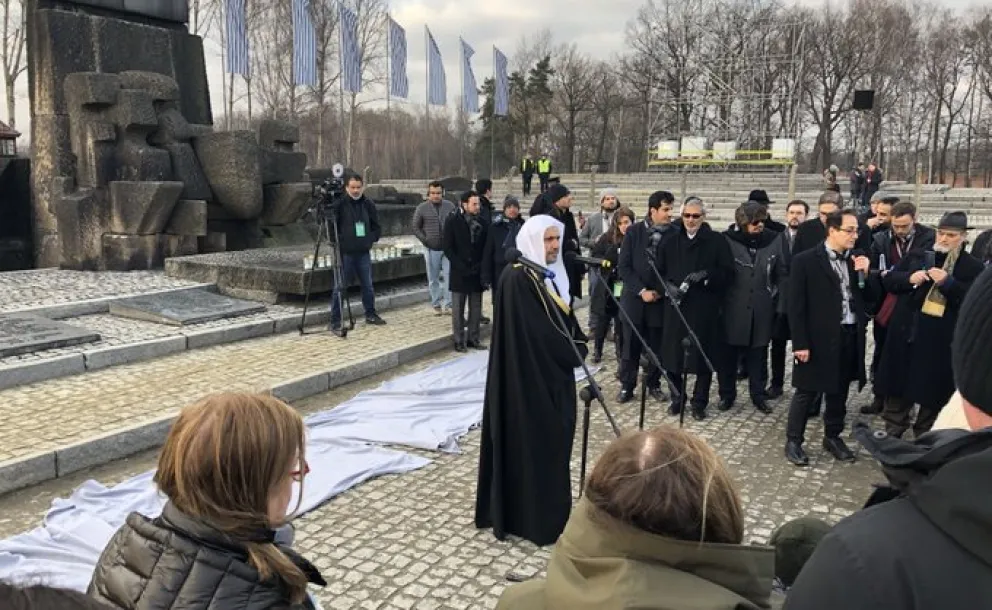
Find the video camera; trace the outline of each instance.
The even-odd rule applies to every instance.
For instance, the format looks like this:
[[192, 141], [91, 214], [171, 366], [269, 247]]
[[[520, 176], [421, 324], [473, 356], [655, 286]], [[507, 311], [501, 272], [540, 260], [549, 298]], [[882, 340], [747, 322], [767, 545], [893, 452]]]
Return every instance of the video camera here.
[[312, 207], [320, 212], [325, 212], [333, 210], [337, 207], [342, 199], [344, 192], [344, 165], [337, 163], [332, 166], [332, 176], [327, 178], [321, 184], [313, 186], [313, 193], [314, 203]]

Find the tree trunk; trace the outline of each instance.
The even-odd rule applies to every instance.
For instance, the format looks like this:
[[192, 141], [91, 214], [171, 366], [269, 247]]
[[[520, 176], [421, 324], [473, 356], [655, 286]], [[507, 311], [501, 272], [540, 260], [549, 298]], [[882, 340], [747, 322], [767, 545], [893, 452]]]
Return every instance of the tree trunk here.
[[13, 79], [8, 79], [5, 85], [5, 90], [7, 106], [7, 114], [9, 126], [13, 129], [16, 129], [16, 116], [15, 112], [16, 108], [16, 100], [14, 87], [15, 83]]

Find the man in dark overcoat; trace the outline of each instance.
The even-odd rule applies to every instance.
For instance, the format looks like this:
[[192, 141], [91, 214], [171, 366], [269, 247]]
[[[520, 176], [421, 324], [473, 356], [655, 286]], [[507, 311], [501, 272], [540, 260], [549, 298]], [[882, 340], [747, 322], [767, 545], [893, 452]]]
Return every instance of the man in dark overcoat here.
[[[676, 293], [687, 322], [699, 339], [702, 349], [715, 366], [715, 350], [719, 348], [722, 337], [720, 318], [725, 290], [732, 276], [734, 263], [726, 240], [720, 233], [714, 232], [705, 220], [706, 208], [699, 197], [688, 197], [682, 206], [679, 232], [664, 242], [657, 262], [659, 271], [672, 293]], [[662, 364], [669, 373], [671, 385], [674, 389], [670, 412], [676, 414], [689, 405], [681, 377], [683, 370], [696, 375], [691, 403], [693, 418], [705, 419], [713, 373], [700, 356], [696, 345], [690, 348], [686, 367], [684, 363], [682, 340], [689, 335], [670, 299], [665, 300], [662, 348]]]
[[726, 341], [726, 347], [718, 369], [720, 401], [718, 407], [723, 412], [732, 407], [736, 398], [736, 378], [738, 357], [743, 354], [745, 359], [751, 401], [760, 412], [771, 412], [764, 390], [768, 375], [767, 350], [772, 334], [780, 280], [784, 274], [783, 254], [778, 233], [763, 228], [768, 213], [761, 203], [749, 202], [737, 208], [736, 215], [737, 230], [724, 233], [734, 261], [734, 270], [724, 298], [723, 325]]
[[[480, 216], [480, 197], [472, 190], [461, 193], [459, 210], [450, 216], [444, 227], [443, 250], [450, 263], [449, 287], [452, 293], [453, 316], [452, 323], [455, 351], [464, 352], [469, 348], [486, 349], [480, 338], [480, 327], [482, 316], [482, 266], [488, 226]], [[468, 317], [466, 325], [465, 310], [468, 306]]]
[[[663, 326], [664, 292], [649, 264], [648, 250], [656, 257], [662, 242], [676, 233], [676, 228], [670, 223], [674, 197], [669, 191], [657, 191], [648, 198], [648, 218], [629, 227], [620, 250], [618, 269], [622, 286], [620, 304], [649, 346], [660, 359]], [[625, 324], [620, 369], [621, 390], [616, 401], [622, 404], [632, 400], [637, 381], [643, 346], [631, 328]], [[666, 396], [661, 388], [661, 371], [650, 367], [647, 373], [647, 390], [655, 400], [665, 400]]]
[[959, 310], [972, 283], [984, 269], [983, 264], [962, 248], [968, 226], [965, 212], [949, 212], [944, 215], [938, 225], [936, 242], [932, 252], [910, 250], [892, 271], [884, 275], [882, 282], [887, 292], [899, 297], [889, 322], [888, 333], [876, 376], [875, 386], [886, 398], [882, 415], [889, 435], [901, 437], [910, 426], [910, 413], [914, 404], [919, 404], [919, 411], [912, 427], [916, 438], [930, 430], [939, 412], [951, 397], [955, 389], [950, 357], [951, 343]]
[[840, 461], [853, 461], [854, 455], [840, 436], [844, 428], [850, 382], [857, 381], [859, 392], [866, 382], [865, 366], [866, 297], [872, 283], [862, 275], [869, 272], [868, 256], [850, 256], [859, 232], [856, 214], [850, 209], [830, 213], [826, 219], [827, 236], [824, 243], [794, 257], [790, 274], [789, 319], [794, 354], [793, 383], [795, 391], [790, 407], [785, 454], [787, 459], [798, 466], [808, 465], [808, 459], [802, 446], [810, 407], [821, 393], [825, 398], [823, 448]]
[[771, 381], [765, 395], [770, 399], [777, 399], [783, 395], [786, 349], [786, 344], [790, 338], [787, 309], [788, 297], [788, 276], [799, 226], [805, 221], [809, 211], [809, 205], [804, 200], [793, 200], [786, 207], [786, 229], [778, 235], [783, 255], [783, 276], [780, 281], [775, 323], [770, 347]]

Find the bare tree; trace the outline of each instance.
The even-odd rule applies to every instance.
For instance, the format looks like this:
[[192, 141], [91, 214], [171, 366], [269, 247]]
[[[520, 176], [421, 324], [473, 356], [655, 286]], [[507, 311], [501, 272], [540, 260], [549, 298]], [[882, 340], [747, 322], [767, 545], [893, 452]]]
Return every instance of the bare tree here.
[[349, 93], [345, 103], [350, 112], [345, 139], [345, 162], [350, 165], [354, 143], [356, 109], [363, 105], [380, 98], [367, 92], [370, 87], [386, 83], [386, 6], [383, 0], [350, 0], [351, 7], [357, 17], [357, 37], [363, 91], [367, 91], [361, 97], [356, 93]]
[[17, 79], [27, 69], [27, 64], [25, 52], [26, 16], [25, 0], [0, 0], [0, 7], [3, 11], [3, 38], [0, 50], [0, 63], [2, 63], [7, 109], [8, 122], [12, 128], [16, 126], [16, 102], [15, 87]]
[[554, 57], [554, 72], [552, 76], [552, 99], [548, 107], [548, 111], [563, 131], [565, 165], [573, 171], [578, 171], [578, 160], [576, 156], [576, 140], [579, 114], [590, 109], [594, 93], [593, 84], [593, 63], [572, 43], [563, 45], [556, 50]]

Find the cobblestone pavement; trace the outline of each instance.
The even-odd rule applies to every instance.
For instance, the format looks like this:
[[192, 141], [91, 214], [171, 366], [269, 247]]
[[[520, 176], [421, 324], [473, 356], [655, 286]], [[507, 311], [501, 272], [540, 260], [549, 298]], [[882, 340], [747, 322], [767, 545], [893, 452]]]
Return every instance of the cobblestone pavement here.
[[[326, 608], [408, 609], [413, 608], [492, 608], [507, 583], [503, 577], [509, 569], [533, 576], [543, 572], [550, 552], [519, 540], [499, 542], [487, 531], [477, 531], [472, 525], [480, 432], [472, 431], [464, 438], [462, 455], [448, 455], [406, 450], [430, 457], [434, 463], [418, 471], [372, 480], [347, 492], [298, 520], [298, 548], [321, 568], [330, 585], [316, 592]], [[795, 469], [781, 457], [789, 394], [773, 403], [775, 410], [772, 415], [760, 415], [742, 397], [734, 409], [724, 414], [712, 409], [711, 417], [700, 423], [690, 418], [685, 425], [711, 442], [732, 469], [746, 504], [747, 542], [764, 542], [778, 524], [809, 513], [833, 522], [857, 510], [869, 494], [871, 483], [882, 479], [879, 472], [862, 451], [856, 464], [837, 464], [818, 447], [823, 424], [811, 421], [807, 435], [812, 464], [808, 469]], [[0, 498], [0, 537], [37, 525], [52, 499], [67, 494], [87, 476], [80, 474]], [[407, 374], [452, 355], [440, 354], [388, 373], [298, 402], [296, 406], [306, 412], [327, 408], [394, 375]], [[613, 376], [616, 362], [608, 360], [599, 376], [612, 411], [625, 430], [637, 425], [637, 402], [619, 406], [611, 404], [618, 388]], [[111, 484], [154, 466], [154, 455], [150, 453], [95, 470], [88, 475]], [[589, 459], [594, 460], [613, 436], [599, 406], [592, 406]], [[647, 424], [674, 423], [678, 419], [665, 414], [666, 404], [649, 402]], [[574, 490], [577, 494], [581, 421], [572, 460]], [[850, 401], [855, 408], [869, 399], [864, 394]], [[423, 323], [409, 329], [434, 325], [431, 319]], [[747, 394], [741, 383], [740, 396]]]
[[[79, 354], [106, 347], [117, 346], [166, 337], [175, 337], [199, 333], [204, 331], [272, 320], [276, 317], [302, 313], [303, 305], [302, 299], [266, 306], [266, 311], [255, 314], [222, 319], [182, 326], [176, 326], [116, 316], [106, 313], [64, 318], [59, 321], [97, 333], [102, 337], [99, 341], [52, 349], [44, 349], [22, 354], [0, 358], [0, 367], [39, 361], [74, 354]], [[406, 281], [377, 286], [376, 295], [380, 297], [424, 288], [424, 281]], [[317, 310], [327, 310], [328, 297], [323, 296], [310, 303], [308, 313]], [[361, 313], [360, 303], [353, 297], [353, 306], [358, 305], [357, 313]], [[1, 282], [4, 274], [0, 274]]]
[[0, 461], [52, 449], [103, 433], [135, 425], [174, 413], [181, 407], [209, 393], [224, 390], [251, 390], [265, 388], [277, 383], [379, 357], [401, 348], [449, 335], [451, 331], [451, 317], [435, 315], [424, 303], [383, 313], [388, 326], [372, 328], [357, 320], [356, 330], [344, 340], [325, 332], [303, 336], [290, 333], [182, 352], [161, 358], [12, 388], [0, 391], [0, 408], [4, 424], [0, 429]]
[[53, 269], [32, 270], [0, 273], [0, 311], [8, 311], [34, 307], [50, 306], [91, 299], [139, 294], [146, 292], [195, 286], [198, 282], [166, 277], [162, 271], [98, 272], [89, 272]]

